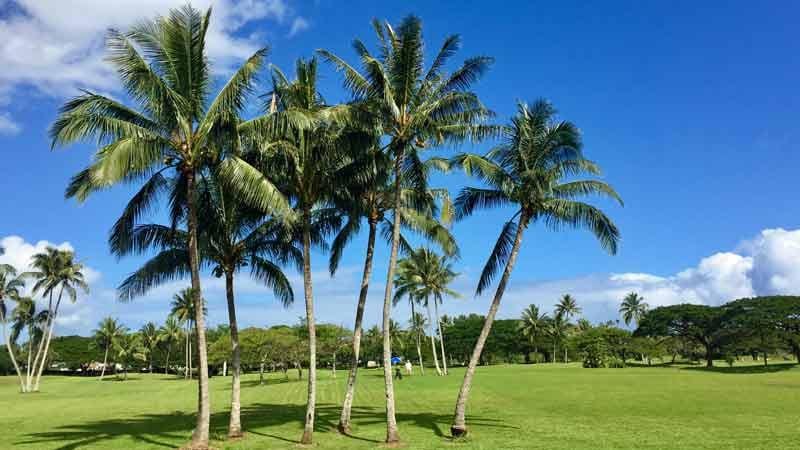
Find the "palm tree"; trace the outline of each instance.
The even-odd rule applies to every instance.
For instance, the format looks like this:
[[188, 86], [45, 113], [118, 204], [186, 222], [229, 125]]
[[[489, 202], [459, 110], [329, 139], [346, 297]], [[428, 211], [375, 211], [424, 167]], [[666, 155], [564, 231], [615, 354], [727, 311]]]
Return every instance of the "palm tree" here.
[[354, 46], [362, 63], [360, 72], [336, 55], [324, 50], [318, 52], [343, 74], [346, 87], [350, 89], [368, 124], [380, 130], [387, 138], [386, 150], [393, 162], [393, 221], [391, 245], [383, 307], [383, 358], [387, 422], [386, 443], [399, 442], [399, 436], [395, 414], [394, 393], [390, 361], [391, 353], [390, 320], [393, 285], [400, 242], [400, 232], [403, 179], [411, 180], [421, 193], [424, 189], [426, 178], [418, 150], [445, 143], [456, 143], [467, 139], [484, 137], [488, 130], [477, 125], [490, 115], [469, 88], [487, 69], [492, 58], [484, 57], [471, 58], [451, 74], [444, 73], [444, 65], [460, 46], [460, 37], [451, 35], [447, 38], [428, 69], [424, 68], [422, 25], [420, 19], [414, 16], [407, 16], [396, 29], [388, 23], [373, 22], [380, 49], [378, 56], [373, 56], [363, 42], [355, 39]]
[[20, 297], [21, 291], [25, 286], [25, 282], [23, 278], [17, 275], [16, 269], [12, 266], [5, 264], [0, 264], [0, 321], [3, 331], [3, 337], [9, 357], [16, 371], [20, 384], [20, 388], [21, 392], [25, 392], [25, 386], [20, 369], [15, 356], [10, 338], [7, 329], [8, 316], [9, 308], [8, 301], [17, 301]]
[[[459, 297], [457, 293], [447, 287], [457, 275], [452, 269], [446, 258], [437, 254], [426, 248], [421, 248], [414, 251], [406, 258], [399, 261], [396, 282], [398, 289], [395, 295], [395, 303], [399, 299], [398, 294], [402, 297], [409, 294], [421, 300], [428, 310], [429, 320], [433, 327], [434, 323], [430, 316], [432, 302], [435, 310], [435, 325], [439, 333], [443, 368], [443, 373], [447, 375], [446, 356], [444, 349], [443, 335], [437, 307], [443, 300], [444, 296]], [[442, 374], [439, 371], [434, 340], [435, 330], [431, 335], [432, 350], [438, 373]]]
[[521, 317], [520, 330], [524, 336], [529, 339], [534, 348], [534, 355], [538, 354], [538, 349], [536, 346], [536, 340], [545, 330], [549, 318], [547, 314], [543, 312], [542, 313], [537, 305], [532, 304], [523, 310]]
[[116, 353], [116, 359], [121, 362], [124, 374], [124, 380], [127, 380], [128, 370], [131, 361], [135, 359], [144, 359], [142, 352], [142, 348], [141, 335], [134, 333], [127, 333], [127, 330], [123, 329], [119, 336], [114, 340], [114, 346]]
[[[60, 250], [49, 246], [44, 252], [33, 255], [32, 267], [34, 270], [28, 274], [37, 280], [32, 289], [34, 295], [41, 291], [41, 296], [48, 296], [48, 321], [45, 327], [43, 339], [39, 344], [37, 352], [37, 357], [34, 361], [34, 367], [39, 364], [32, 390], [38, 393], [41, 376], [44, 370], [59, 308], [65, 291], [72, 303], [77, 302], [77, 290], [80, 289], [88, 294], [89, 289], [83, 273], [83, 265], [76, 262], [72, 251]], [[56, 290], [59, 291], [54, 305], [53, 297]], [[32, 389], [27, 386], [28, 391]]]
[[[184, 323], [186, 327], [185, 334], [186, 339], [185, 352], [185, 367], [184, 374], [187, 379], [192, 378], [192, 332], [196, 318], [196, 303], [192, 287], [181, 290], [179, 293], [174, 295], [171, 305], [170, 315], [176, 317], [180, 323]], [[203, 305], [203, 317], [206, 313], [206, 307]]]
[[414, 312], [414, 304], [416, 300], [409, 296], [409, 303], [411, 304], [412, 312], [411, 318], [409, 322], [409, 332], [414, 334], [416, 337], [416, 346], [421, 375], [424, 375], [424, 366], [422, 358], [421, 345], [421, 341], [425, 334], [425, 330], [427, 326], [426, 320], [423, 314]]
[[159, 335], [159, 341], [165, 345], [166, 349], [165, 374], [168, 374], [169, 369], [170, 355], [173, 345], [182, 339], [183, 333], [179, 322], [174, 315], [170, 314], [167, 318], [164, 325], [160, 328]]
[[[231, 439], [242, 437], [240, 371], [241, 353], [235, 307], [234, 288], [234, 276], [241, 269], [249, 266], [251, 276], [272, 288], [276, 296], [286, 308], [293, 303], [294, 297], [290, 282], [277, 264], [271, 260], [302, 266], [302, 254], [290, 239], [282, 223], [274, 219], [269, 219], [236, 199], [234, 195], [224, 189], [215, 176], [208, 176], [199, 181], [199, 204], [204, 212], [199, 221], [199, 242], [201, 265], [211, 266], [213, 275], [225, 278], [226, 293], [232, 348], [232, 390], [231, 411], [228, 435]], [[140, 254], [151, 248], [161, 251], [120, 284], [120, 295], [126, 299], [143, 294], [157, 285], [175, 279], [188, 272], [188, 234], [173, 227], [154, 224], [138, 225], [132, 224], [133, 228], [111, 238], [112, 252], [119, 256], [134, 253]]]
[[[363, 315], [369, 288], [377, 229], [379, 224], [383, 225], [383, 237], [391, 236], [392, 223], [386, 215], [393, 207], [393, 185], [391, 181], [391, 161], [387, 154], [380, 151], [376, 145], [372, 145], [363, 157], [357, 159], [353, 165], [359, 167], [365, 165], [371, 169], [363, 186], [357, 186], [355, 192], [345, 191], [336, 200], [342, 210], [347, 212], [348, 220], [336, 236], [332, 243], [329, 267], [331, 275], [335, 274], [345, 247], [360, 230], [362, 221], [366, 220], [368, 227], [368, 237], [364, 267], [357, 305], [352, 345], [353, 351], [350, 371], [338, 427], [339, 431], [346, 435], [350, 432], [352, 406], [355, 394], [355, 388], [363, 327]], [[421, 198], [415, 190], [407, 188], [403, 192], [403, 207], [400, 211], [402, 228], [419, 233], [428, 240], [436, 243], [449, 255], [456, 255], [458, 251], [457, 244], [447, 228], [451, 207], [446, 190], [430, 190]], [[438, 212], [436, 199], [442, 200], [442, 211], [441, 222], [433, 218]], [[401, 248], [410, 247], [401, 233]]]
[[84, 200], [93, 192], [124, 182], [145, 181], [126, 208], [126, 218], [133, 220], [152, 207], [165, 194], [184, 199], [177, 205], [186, 205], [184, 219], [188, 226], [191, 285], [195, 296], [199, 363], [197, 420], [191, 443], [192, 448], [208, 448], [210, 408], [204, 316], [202, 312], [199, 260], [197, 245], [198, 232], [196, 194], [197, 178], [207, 171], [214, 170], [230, 184], [251, 191], [261, 199], [262, 206], [277, 209], [285, 208], [285, 200], [268, 181], [236, 154], [237, 146], [228, 144], [239, 142], [239, 115], [267, 52], [265, 48], [259, 49], [236, 71], [213, 99], [209, 101], [209, 92], [213, 82], [204, 40], [210, 24], [210, 9], [204, 14], [188, 6], [171, 10], [168, 16], [142, 22], [126, 33], [112, 29], [108, 34], [109, 60], [116, 70], [129, 96], [137, 104], [131, 107], [103, 95], [88, 92], [66, 103], [50, 132], [54, 147], [94, 138], [100, 146], [93, 163], [74, 177], [67, 190], [67, 196]]
[[649, 309], [649, 305], [645, 302], [643, 297], [633, 291], [625, 296], [620, 306], [619, 311], [626, 325], [629, 325], [631, 321], [632, 321], [638, 324]]
[[153, 365], [152, 361], [153, 355], [160, 341], [161, 336], [160, 335], [159, 330], [156, 324], [152, 322], [148, 322], [140, 329], [139, 334], [143, 353], [147, 356], [148, 370], [149, 374], [153, 372]]
[[488, 288], [501, 266], [505, 266], [483, 327], [475, 346], [458, 397], [451, 431], [455, 438], [467, 434], [465, 419], [466, 406], [475, 370], [518, 255], [524, 231], [531, 223], [542, 222], [549, 228], [557, 230], [564, 227], [589, 228], [608, 252], [615, 254], [619, 238], [619, 230], [600, 209], [575, 199], [590, 194], [605, 195], [621, 203], [619, 196], [610, 186], [600, 180], [571, 180], [575, 176], [585, 174], [598, 175], [600, 171], [598, 165], [582, 157], [580, 131], [571, 122], [555, 122], [555, 109], [548, 103], [541, 100], [529, 105], [520, 102], [517, 114], [503, 130], [503, 141], [485, 156], [462, 154], [453, 159], [453, 163], [463, 168], [467, 174], [475, 176], [487, 183], [491, 188], [463, 188], [456, 201], [456, 218], [465, 218], [480, 209], [499, 206], [514, 206], [517, 210], [505, 224], [480, 277], [477, 289], [478, 295]]
[[[548, 328], [548, 332], [553, 341], [553, 357], [552, 362], [556, 363], [557, 347], [558, 342], [564, 342], [567, 336], [570, 324], [564, 314], [559, 313], [555, 313], [553, 319], [549, 321]], [[564, 362], [567, 363], [567, 349], [565, 344], [564, 347]]]
[[98, 328], [94, 332], [94, 341], [96, 345], [104, 350], [103, 366], [101, 370], [100, 380], [103, 380], [108, 360], [109, 350], [115, 346], [117, 340], [127, 331], [125, 327], [121, 326], [117, 320], [111, 317], [106, 317], [99, 323]]
[[[430, 310], [430, 303], [426, 301], [422, 296], [418, 294], [419, 284], [419, 279], [417, 274], [411, 270], [403, 270], [403, 264], [404, 260], [401, 259], [398, 263], [398, 270], [395, 276], [395, 285], [397, 286], [392, 303], [396, 306], [403, 297], [407, 297], [411, 306], [412, 320], [417, 314], [415, 310], [415, 304], [424, 303], [428, 311], [427, 319], [424, 319], [424, 323], [430, 325], [432, 330], [433, 327]], [[437, 373], [440, 377], [442, 373], [439, 363], [435, 342], [435, 332], [429, 333], [434, 364]], [[420, 366], [422, 366], [421, 357], [421, 351], [418, 347], [418, 356], [420, 360]], [[418, 332], [418, 339], [420, 335]]]
[[580, 314], [582, 310], [577, 304], [576, 300], [569, 294], [565, 294], [559, 301], [555, 309], [555, 315], [563, 315], [565, 320], [569, 321], [570, 317]]
[[32, 298], [26, 297], [18, 297], [16, 306], [12, 312], [12, 319], [11, 342], [13, 346], [23, 331], [27, 331], [27, 360], [24, 392], [30, 392], [30, 387], [36, 374], [36, 365], [32, 358], [34, 352], [34, 348], [40, 347], [45, 335], [47, 325], [49, 321], [50, 310], [37, 311], [36, 307], [36, 303]]

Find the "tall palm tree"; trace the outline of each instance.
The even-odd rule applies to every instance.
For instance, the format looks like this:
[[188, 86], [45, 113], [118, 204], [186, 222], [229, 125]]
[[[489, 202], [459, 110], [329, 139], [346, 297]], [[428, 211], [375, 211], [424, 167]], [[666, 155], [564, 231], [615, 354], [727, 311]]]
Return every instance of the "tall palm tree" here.
[[164, 324], [159, 331], [160, 341], [166, 348], [165, 370], [165, 374], [168, 374], [169, 370], [170, 355], [173, 345], [182, 339], [183, 333], [179, 322], [174, 315], [169, 314]]
[[[232, 375], [231, 411], [228, 435], [231, 439], [242, 437], [240, 376], [241, 354], [235, 307], [234, 277], [242, 268], [250, 266], [250, 276], [269, 286], [285, 308], [293, 303], [294, 297], [290, 282], [278, 265], [273, 260], [302, 267], [302, 252], [295, 246], [281, 221], [270, 219], [239, 201], [219, 183], [216, 176], [204, 177], [199, 183], [199, 204], [204, 212], [199, 221], [199, 244], [201, 265], [211, 267], [213, 275], [225, 278], [226, 295], [232, 348]], [[120, 297], [127, 299], [140, 295], [159, 284], [179, 278], [188, 271], [188, 234], [174, 227], [153, 224], [137, 225], [131, 224], [134, 228], [112, 236], [111, 241], [112, 252], [119, 256], [155, 249], [160, 251], [120, 284]]]
[[517, 212], [506, 222], [480, 277], [477, 289], [478, 295], [488, 288], [501, 266], [505, 266], [484, 324], [473, 351], [457, 400], [451, 432], [456, 438], [467, 433], [465, 420], [466, 406], [475, 370], [518, 255], [524, 231], [531, 223], [542, 222], [549, 228], [556, 230], [566, 227], [589, 228], [608, 252], [615, 254], [619, 238], [619, 231], [612, 221], [599, 209], [576, 199], [591, 194], [607, 196], [621, 203], [619, 196], [610, 186], [600, 180], [571, 180], [582, 174], [598, 175], [601, 171], [597, 165], [582, 156], [580, 131], [571, 122], [555, 122], [555, 109], [547, 102], [541, 100], [529, 105], [520, 102], [517, 113], [503, 130], [503, 141], [485, 156], [462, 154], [453, 159], [453, 163], [488, 184], [489, 188], [464, 188], [456, 200], [456, 218], [465, 218], [480, 209], [499, 206], [514, 206]]
[[152, 360], [155, 350], [160, 342], [161, 337], [157, 325], [151, 321], [142, 326], [139, 332], [140, 339], [143, 352], [147, 358], [148, 370], [149, 374], [153, 372], [153, 362]]
[[[558, 343], [563, 343], [566, 339], [570, 324], [565, 315], [557, 312], [549, 322], [547, 330], [553, 342], [553, 357], [552, 362], [555, 363], [557, 356], [557, 347]], [[567, 349], [565, 344], [564, 346], [564, 358], [563, 362], [567, 363]]]
[[[191, 287], [182, 290], [173, 296], [170, 313], [173, 316], [186, 326], [185, 335], [186, 339], [185, 352], [185, 367], [184, 374], [187, 379], [192, 378], [192, 340], [194, 325], [197, 315], [195, 309], [197, 304], [195, 301], [195, 296]], [[203, 306], [203, 317], [207, 311], [205, 306]]]
[[469, 88], [488, 68], [492, 58], [484, 57], [470, 58], [450, 75], [443, 70], [446, 62], [460, 47], [460, 38], [456, 35], [447, 37], [429, 67], [425, 69], [421, 20], [414, 16], [408, 16], [396, 27], [374, 20], [373, 25], [379, 44], [379, 55], [373, 56], [362, 41], [354, 40], [354, 46], [361, 62], [360, 72], [341, 58], [328, 51], [320, 49], [319, 53], [343, 74], [345, 85], [352, 93], [356, 102], [361, 105], [365, 121], [385, 135], [388, 141], [385, 148], [393, 162], [393, 227], [383, 306], [383, 359], [387, 422], [386, 443], [399, 442], [399, 435], [395, 414], [394, 394], [390, 360], [391, 354], [390, 320], [393, 285], [400, 242], [400, 232], [403, 178], [410, 180], [422, 191], [426, 182], [422, 163], [418, 151], [427, 147], [485, 137], [487, 129], [478, 125], [490, 115]]
[[124, 380], [127, 380], [129, 367], [132, 360], [137, 359], [144, 359], [144, 356], [142, 352], [142, 339], [140, 335], [136, 333], [127, 333], [127, 330], [123, 329], [122, 333], [114, 340], [114, 347], [116, 354], [116, 358], [122, 365], [124, 376]]
[[18, 276], [16, 269], [12, 266], [5, 264], [0, 264], [0, 324], [2, 327], [3, 337], [9, 357], [14, 367], [20, 383], [20, 391], [25, 393], [25, 386], [21, 372], [15, 356], [10, 337], [7, 330], [7, 326], [9, 309], [9, 301], [16, 301], [20, 298], [21, 292], [25, 286], [25, 280], [20, 276]]
[[[34, 367], [39, 364], [32, 391], [38, 392], [41, 378], [48, 355], [49, 347], [52, 338], [56, 320], [64, 292], [72, 303], [76, 303], [78, 288], [88, 294], [89, 288], [83, 273], [83, 265], [75, 261], [73, 251], [59, 250], [49, 246], [43, 253], [33, 255], [32, 266], [33, 270], [28, 275], [37, 280], [32, 289], [34, 295], [40, 292], [42, 296], [48, 296], [48, 321], [45, 327], [44, 339], [40, 343], [37, 355], [42, 357], [34, 360]], [[58, 290], [58, 295], [54, 304], [54, 294]], [[30, 385], [27, 390], [31, 390]]]
[[126, 328], [119, 324], [119, 322], [114, 318], [110, 317], [106, 317], [99, 323], [98, 327], [93, 334], [95, 344], [99, 347], [103, 349], [104, 353], [103, 365], [99, 379], [103, 381], [108, 361], [108, 356], [109, 352], [115, 345], [120, 336], [127, 332]]
[[[376, 145], [371, 145], [361, 157], [357, 158], [353, 165], [357, 167], [365, 165], [371, 169], [363, 186], [356, 186], [355, 192], [348, 190], [338, 195], [336, 201], [342, 210], [347, 212], [348, 220], [333, 240], [329, 264], [331, 275], [335, 274], [337, 268], [345, 247], [358, 233], [364, 220], [368, 223], [368, 236], [365, 260], [354, 325], [352, 361], [338, 427], [339, 431], [345, 434], [349, 433], [351, 425], [351, 413], [354, 397], [363, 326], [363, 315], [369, 288], [377, 230], [379, 224], [383, 225], [383, 236], [390, 239], [392, 223], [387, 216], [393, 206], [393, 185], [391, 181], [391, 161], [387, 154], [379, 150]], [[444, 252], [455, 256], [458, 252], [457, 244], [447, 228], [451, 207], [446, 190], [429, 189], [421, 199], [416, 190], [407, 188], [403, 192], [403, 207], [400, 211], [402, 225], [404, 229], [416, 232], [428, 240], [438, 244]], [[442, 200], [441, 221], [434, 218], [438, 211], [437, 199]], [[405, 238], [400, 234], [401, 248], [409, 247]]]
[[546, 328], [547, 322], [549, 318], [547, 313], [541, 312], [537, 305], [532, 304], [523, 310], [521, 317], [520, 330], [524, 336], [529, 339], [534, 348], [534, 355], [538, 354], [538, 349], [536, 346], [536, 339], [542, 335]]
[[37, 311], [36, 303], [31, 297], [17, 297], [17, 304], [12, 312], [12, 320], [11, 341], [12, 345], [17, 341], [19, 337], [23, 332], [27, 332], [27, 360], [24, 392], [30, 392], [32, 383], [36, 375], [36, 365], [32, 358], [34, 354], [34, 348], [40, 348], [45, 335], [50, 314], [49, 310]]
[[564, 294], [557, 304], [555, 308], [555, 315], [562, 315], [567, 322], [573, 316], [579, 314], [582, 310], [577, 304], [576, 300], [569, 294]]
[[409, 332], [414, 334], [416, 337], [416, 347], [421, 375], [424, 375], [424, 367], [421, 349], [421, 341], [424, 337], [427, 324], [426, 320], [423, 314], [414, 312], [414, 304], [416, 300], [409, 296], [409, 303], [411, 304], [412, 314], [409, 323]]
[[[427, 308], [428, 314], [427, 319], [424, 319], [424, 323], [429, 325], [433, 330], [433, 324], [430, 312], [430, 302], [426, 301], [418, 292], [419, 286], [419, 277], [413, 270], [404, 270], [404, 261], [402, 258], [398, 263], [398, 269], [395, 278], [395, 285], [398, 287], [394, 294], [393, 303], [396, 306], [403, 297], [407, 297], [411, 306], [412, 320], [417, 315], [415, 308], [415, 304], [423, 304]], [[442, 375], [435, 343], [435, 333], [429, 333], [434, 366], [438, 375]], [[421, 359], [421, 351], [418, 347], [418, 356], [420, 360], [420, 366], [422, 366]]]
[[649, 309], [649, 305], [645, 302], [643, 297], [633, 291], [625, 296], [620, 306], [619, 311], [626, 325], [629, 325], [632, 321], [638, 324]]
[[192, 448], [207, 448], [209, 439], [210, 404], [204, 318], [202, 314], [196, 195], [197, 178], [209, 170], [215, 170], [232, 185], [248, 190], [261, 199], [263, 206], [279, 210], [286, 200], [251, 166], [236, 155], [237, 146], [227, 144], [239, 142], [239, 115], [267, 52], [265, 48], [259, 49], [234, 73], [213, 99], [208, 98], [212, 84], [212, 73], [206, 53], [206, 35], [209, 28], [211, 11], [203, 13], [187, 6], [169, 11], [169, 15], [140, 23], [127, 32], [109, 31], [107, 39], [109, 58], [134, 105], [129, 106], [102, 95], [89, 92], [67, 102], [51, 129], [53, 148], [94, 138], [100, 147], [92, 164], [74, 177], [67, 190], [67, 196], [84, 200], [92, 193], [119, 183], [145, 181], [125, 210], [131, 220], [151, 209], [164, 194], [185, 199], [178, 204], [186, 205], [184, 218], [188, 229], [191, 285], [195, 296], [199, 363], [197, 420], [191, 443]]

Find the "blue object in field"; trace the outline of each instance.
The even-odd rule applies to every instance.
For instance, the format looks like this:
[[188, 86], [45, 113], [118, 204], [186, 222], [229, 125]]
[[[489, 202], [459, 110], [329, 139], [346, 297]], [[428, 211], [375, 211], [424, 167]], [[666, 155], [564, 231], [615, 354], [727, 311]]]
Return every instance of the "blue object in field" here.
[[402, 362], [402, 358], [397, 356], [395, 356], [391, 358], [391, 363], [394, 364], [398, 364]]

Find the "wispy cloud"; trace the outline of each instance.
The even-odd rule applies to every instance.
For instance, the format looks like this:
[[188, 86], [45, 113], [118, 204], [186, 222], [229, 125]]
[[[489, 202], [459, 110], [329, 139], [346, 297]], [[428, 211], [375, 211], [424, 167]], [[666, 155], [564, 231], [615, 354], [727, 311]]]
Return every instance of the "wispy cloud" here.
[[306, 30], [310, 27], [310, 23], [304, 18], [299, 16], [293, 20], [288, 36], [292, 37], [301, 32]]

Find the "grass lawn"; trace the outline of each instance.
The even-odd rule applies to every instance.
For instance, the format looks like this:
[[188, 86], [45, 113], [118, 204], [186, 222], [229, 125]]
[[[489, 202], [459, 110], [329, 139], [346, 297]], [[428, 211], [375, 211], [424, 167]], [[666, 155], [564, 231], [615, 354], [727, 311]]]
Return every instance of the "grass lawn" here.
[[[576, 365], [531, 365], [480, 367], [467, 416], [471, 434], [466, 441], [452, 442], [447, 438], [453, 405], [463, 372], [457, 369], [444, 379], [432, 375], [408, 377], [396, 383], [399, 426], [405, 449], [512, 449], [778, 449], [800, 448], [800, 366], [775, 364], [766, 371], [756, 366], [709, 371], [692, 367], [666, 367], [611, 369], [584, 369]], [[161, 375], [132, 375], [127, 382], [50, 376], [42, 381], [42, 394], [18, 395], [15, 377], [0, 377], [0, 448], [43, 449], [145, 449], [176, 448], [188, 441], [194, 423], [195, 383]], [[212, 433], [216, 449], [295, 448], [302, 431], [306, 382], [296, 380], [296, 372], [290, 372], [291, 381], [283, 382], [281, 376], [271, 376], [267, 385], [259, 387], [257, 375], [248, 375], [243, 382], [243, 423], [248, 436], [240, 442], [225, 442], [229, 380], [219, 377], [212, 378]], [[327, 449], [379, 448], [385, 432], [382, 377], [378, 370], [364, 370], [361, 377], [354, 410], [354, 436], [342, 436], [335, 432], [346, 372], [340, 371], [337, 380], [322, 370], [319, 389], [317, 429], [314, 448]]]

